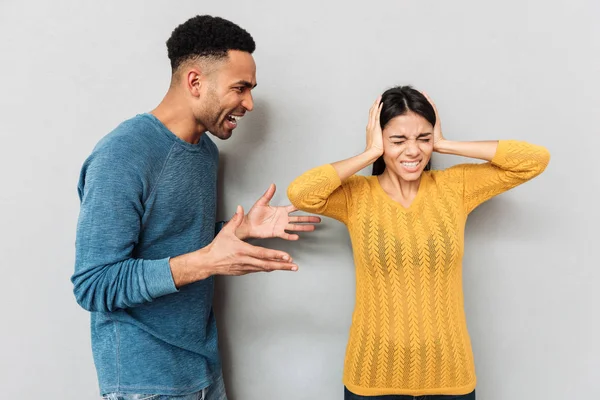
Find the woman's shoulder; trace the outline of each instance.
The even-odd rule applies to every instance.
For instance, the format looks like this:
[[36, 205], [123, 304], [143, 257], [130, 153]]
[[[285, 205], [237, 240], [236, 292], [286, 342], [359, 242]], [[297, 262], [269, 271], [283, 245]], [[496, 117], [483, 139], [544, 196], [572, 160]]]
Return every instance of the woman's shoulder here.
[[377, 178], [377, 176], [372, 176], [360, 175], [356, 174], [351, 176], [342, 182], [342, 186], [347, 189], [355, 191], [356, 190], [363, 190], [371, 188], [373, 184]]
[[431, 180], [433, 182], [439, 185], [441, 184], [446, 185], [458, 185], [462, 184], [464, 177], [464, 172], [466, 168], [469, 168], [470, 164], [465, 163], [461, 164], [457, 164], [444, 169], [433, 169], [429, 171], [424, 172]]

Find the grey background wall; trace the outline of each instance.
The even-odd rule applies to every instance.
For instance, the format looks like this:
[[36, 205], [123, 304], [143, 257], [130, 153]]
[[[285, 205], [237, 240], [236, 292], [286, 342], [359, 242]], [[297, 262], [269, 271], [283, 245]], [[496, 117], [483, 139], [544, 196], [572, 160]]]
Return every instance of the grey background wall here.
[[[516, 138], [546, 145], [552, 153], [551, 165], [542, 176], [479, 207], [468, 221], [464, 267], [466, 309], [479, 378], [478, 397], [485, 400], [593, 398], [598, 395], [600, 360], [598, 229], [600, 218], [597, 151], [600, 147], [600, 4], [594, 0], [414, 1], [343, 2], [218, 1], [5, 1], [0, 1], [0, 179], [0, 255], [2, 262], [0, 353], [0, 388], [3, 399], [97, 399], [97, 386], [90, 348], [88, 314], [76, 305], [69, 280], [73, 268], [75, 227], [78, 211], [76, 186], [80, 165], [99, 139], [126, 118], [154, 108], [168, 87], [170, 73], [164, 44], [174, 27], [193, 15], [207, 13], [232, 19], [253, 34], [257, 43], [258, 86], [255, 92], [256, 107], [227, 142], [217, 142], [223, 153], [220, 216], [230, 216], [239, 202], [248, 209], [272, 181], [280, 188], [273, 203], [286, 205], [285, 188], [294, 177], [311, 167], [351, 156], [362, 150], [368, 108], [378, 93], [395, 84], [412, 84], [428, 91], [438, 104], [446, 137], [461, 140]], [[222, 279], [218, 281], [217, 307], [228, 388], [232, 400], [309, 399], [341, 399], [343, 357], [354, 300], [354, 274], [349, 239], [343, 225], [326, 219], [316, 234], [304, 235], [299, 243], [272, 241], [262, 244], [290, 251], [300, 265], [298, 273], [277, 273]], [[462, 160], [435, 155], [435, 167], [442, 168]]]

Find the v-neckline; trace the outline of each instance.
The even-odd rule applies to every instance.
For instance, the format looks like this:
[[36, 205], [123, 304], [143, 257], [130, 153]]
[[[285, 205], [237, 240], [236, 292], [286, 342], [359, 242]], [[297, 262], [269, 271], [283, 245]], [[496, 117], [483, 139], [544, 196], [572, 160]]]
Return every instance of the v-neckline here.
[[425, 187], [428, 182], [428, 174], [424, 173], [421, 175], [421, 179], [419, 183], [419, 187], [416, 195], [408, 207], [406, 207], [399, 202], [393, 199], [383, 188], [381, 184], [378, 176], [373, 176], [375, 182], [375, 186], [382, 196], [389, 202], [393, 204], [398, 208], [406, 212], [413, 210], [420, 201], [423, 196], [423, 192], [425, 191]]

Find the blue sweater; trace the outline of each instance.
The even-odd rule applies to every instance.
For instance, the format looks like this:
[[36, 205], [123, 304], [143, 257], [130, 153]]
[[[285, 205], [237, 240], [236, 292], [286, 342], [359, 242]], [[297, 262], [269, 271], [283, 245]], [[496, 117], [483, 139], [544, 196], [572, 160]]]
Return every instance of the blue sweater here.
[[216, 326], [212, 305], [214, 286], [211, 278], [176, 289], [170, 270], [169, 258], [202, 248], [213, 240], [216, 214], [216, 186], [218, 162], [218, 149], [205, 133], [198, 144], [191, 144], [179, 139], [151, 114], [142, 114], [124, 122], [100, 141], [82, 167], [78, 188], [81, 205], [77, 229], [75, 273], [72, 277], [76, 299], [84, 309], [91, 311], [92, 348], [102, 394], [113, 392], [181, 395], [198, 391], [211, 384], [214, 374], [220, 373]]

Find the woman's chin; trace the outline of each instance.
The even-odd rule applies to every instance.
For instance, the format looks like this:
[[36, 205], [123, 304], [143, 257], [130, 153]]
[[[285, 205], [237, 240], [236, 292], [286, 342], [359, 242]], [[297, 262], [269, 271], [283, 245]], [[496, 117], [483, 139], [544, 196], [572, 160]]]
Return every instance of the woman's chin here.
[[421, 168], [417, 171], [411, 172], [403, 171], [391, 170], [390, 168], [390, 172], [397, 176], [400, 180], [407, 182], [410, 182], [417, 181], [421, 178], [423, 170]]

